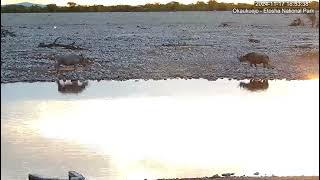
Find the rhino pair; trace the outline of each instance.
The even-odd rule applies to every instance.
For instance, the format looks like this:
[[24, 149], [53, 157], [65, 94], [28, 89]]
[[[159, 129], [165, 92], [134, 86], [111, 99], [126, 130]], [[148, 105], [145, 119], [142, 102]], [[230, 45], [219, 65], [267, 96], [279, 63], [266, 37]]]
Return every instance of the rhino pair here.
[[[61, 65], [65, 65], [69, 66], [71, 65], [75, 66], [78, 64], [85, 66], [90, 63], [90, 60], [89, 59], [84, 57], [82, 54], [78, 55], [72, 54], [68, 54], [70, 55], [60, 55], [54, 58], [56, 61], [55, 68], [58, 70], [60, 66]], [[249, 53], [243, 56], [238, 57], [238, 58], [240, 61], [241, 62], [248, 62], [252, 67], [253, 65], [257, 68], [257, 64], [263, 64], [263, 67], [266, 68], [273, 68], [273, 66], [271, 66], [269, 57], [265, 54], [252, 52], [253, 53]]]

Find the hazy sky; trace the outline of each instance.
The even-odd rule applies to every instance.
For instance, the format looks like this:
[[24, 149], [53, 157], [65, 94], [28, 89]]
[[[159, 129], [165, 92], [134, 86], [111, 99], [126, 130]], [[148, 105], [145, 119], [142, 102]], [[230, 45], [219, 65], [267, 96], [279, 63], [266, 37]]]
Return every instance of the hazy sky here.
[[[53, 3], [59, 5], [65, 5], [70, 1], [77, 3], [77, 4], [86, 5], [100, 4], [105, 5], [125, 4], [134, 5], [138, 5], [142, 4], [158, 2], [161, 3], [167, 3], [173, 1], [173, 0], [2, 0], [1, 2], [2, 6], [4, 4], [11, 4], [23, 2], [27, 2], [26, 1], [39, 4], [48, 4]], [[253, 3], [254, 0], [218, 0], [218, 2], [222, 1], [227, 2], [232, 2], [236, 3], [241, 2]], [[174, 0], [177, 1], [185, 4], [194, 3], [198, 1], [199, 0]], [[204, 0], [202, 1], [206, 2], [209, 0]]]

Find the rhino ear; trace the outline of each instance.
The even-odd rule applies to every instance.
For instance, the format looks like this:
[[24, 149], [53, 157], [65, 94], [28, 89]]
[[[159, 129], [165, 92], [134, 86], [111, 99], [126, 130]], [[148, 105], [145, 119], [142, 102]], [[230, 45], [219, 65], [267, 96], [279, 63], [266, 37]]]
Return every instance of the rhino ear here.
[[81, 52], [80, 57], [83, 61], [85, 58], [83, 54]]
[[52, 60], [54, 59], [54, 54], [52, 53], [48, 55], [48, 57], [51, 61]]

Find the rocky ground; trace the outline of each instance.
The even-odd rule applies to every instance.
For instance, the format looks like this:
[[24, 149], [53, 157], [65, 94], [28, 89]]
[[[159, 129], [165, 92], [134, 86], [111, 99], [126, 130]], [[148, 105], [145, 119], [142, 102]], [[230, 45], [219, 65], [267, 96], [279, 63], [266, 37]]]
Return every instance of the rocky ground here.
[[[288, 15], [233, 15], [229, 12], [179, 12], [173, 13], [168, 12], [164, 13], [89, 13], [75, 14], [71, 13], [43, 14], [1, 14], [2, 25], [1, 30], [1, 83], [15, 82], [54, 81], [58, 79], [103, 80], [118, 80], [139, 79], [200, 78], [215, 80], [219, 78], [244, 79], [256, 78], [267, 79], [304, 79], [317, 78], [319, 73], [319, 28], [311, 28], [308, 24], [304, 26], [287, 26], [295, 17]], [[94, 63], [83, 68], [79, 67], [75, 69], [67, 68], [57, 74], [54, 68], [55, 61], [49, 57], [64, 54], [81, 54], [89, 58], [94, 59]], [[237, 57], [250, 52], [259, 52], [266, 53], [271, 59], [274, 69], [255, 68], [240, 62]], [[73, 44], [87, 50], [70, 50], [57, 47], [50, 48], [38, 47], [39, 43], [52, 43], [57, 37], [61, 37], [57, 42], [63, 44]]]

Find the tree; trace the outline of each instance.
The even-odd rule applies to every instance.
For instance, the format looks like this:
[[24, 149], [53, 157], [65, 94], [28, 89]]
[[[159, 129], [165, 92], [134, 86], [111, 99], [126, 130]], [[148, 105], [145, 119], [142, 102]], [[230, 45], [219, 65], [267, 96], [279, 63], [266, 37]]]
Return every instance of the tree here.
[[75, 7], [76, 5], [76, 3], [72, 2], [68, 2], [67, 5], [68, 3], [69, 7]]
[[56, 12], [57, 8], [56, 4], [48, 4], [47, 6], [47, 10], [50, 12]]
[[218, 2], [215, 0], [209, 0], [207, 4], [208, 4], [209, 10], [213, 10], [216, 9]]
[[104, 6], [102, 5], [94, 5], [93, 8], [95, 12], [102, 12]]
[[197, 1], [196, 5], [196, 9], [199, 10], [206, 10], [207, 4], [202, 1]]
[[176, 11], [178, 8], [180, 4], [178, 3], [180, 2], [173, 1], [166, 4], [166, 5], [169, 9], [170, 10]]
[[227, 3], [222, 2], [218, 4], [217, 10], [224, 11], [228, 10], [227, 9]]
[[30, 12], [41, 12], [41, 7], [37, 5], [33, 5], [29, 8], [30, 10]]

